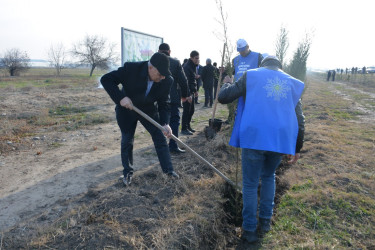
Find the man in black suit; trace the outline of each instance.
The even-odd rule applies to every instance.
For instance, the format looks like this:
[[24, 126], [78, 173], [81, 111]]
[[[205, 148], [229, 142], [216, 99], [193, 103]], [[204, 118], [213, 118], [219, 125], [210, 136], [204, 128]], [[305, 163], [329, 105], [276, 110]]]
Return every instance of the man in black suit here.
[[192, 135], [195, 130], [191, 128], [190, 124], [195, 110], [194, 103], [195, 103], [193, 98], [198, 96], [197, 87], [197, 81], [196, 79], [198, 78], [196, 72], [197, 66], [199, 63], [199, 53], [194, 50], [190, 53], [190, 57], [186, 64], [183, 67], [186, 77], [187, 77], [190, 94], [191, 95], [192, 95], [193, 100], [191, 103], [187, 102], [183, 102], [183, 110], [182, 121], [181, 134], [188, 135]]
[[[159, 47], [159, 52], [165, 54], [169, 57], [170, 65], [170, 70], [174, 80], [171, 88], [170, 95], [170, 122], [169, 124], [172, 130], [173, 135], [178, 136], [178, 130], [180, 123], [180, 113], [179, 108], [181, 105], [181, 99], [183, 103], [187, 101], [190, 103], [192, 102], [192, 98], [189, 95], [189, 91], [186, 77], [179, 60], [178, 60], [169, 56], [171, 52], [170, 47], [167, 43], [162, 43]], [[170, 138], [169, 147], [170, 152], [175, 153], [183, 153], [186, 151], [179, 148], [176, 142]]]
[[[122, 67], [115, 71], [108, 73], [101, 78], [101, 83], [111, 98], [116, 104], [116, 119], [121, 131], [122, 138], [121, 143], [121, 157], [123, 168], [123, 182], [127, 187], [131, 182], [134, 170], [130, 165], [133, 165], [133, 152], [134, 135], [138, 120], [145, 127], [152, 137], [162, 170], [165, 173], [172, 177], [179, 178], [178, 174], [174, 172], [167, 143], [165, 136], [170, 137], [172, 133], [169, 123], [169, 94], [173, 79], [169, 70], [169, 58], [164, 54], [156, 52], [149, 61], [137, 62], [128, 62]], [[134, 105], [155, 120], [159, 122], [164, 128], [163, 132], [132, 110]], [[118, 84], [122, 84], [122, 90], [118, 89]]]
[[215, 76], [216, 72], [215, 73], [216, 68], [211, 64], [211, 59], [208, 58], [206, 61], [206, 66], [204, 67], [203, 68], [201, 76], [203, 83], [203, 87], [205, 91], [205, 101], [204, 106], [205, 108], [212, 107], [214, 97], [213, 96], [213, 89], [215, 80]]

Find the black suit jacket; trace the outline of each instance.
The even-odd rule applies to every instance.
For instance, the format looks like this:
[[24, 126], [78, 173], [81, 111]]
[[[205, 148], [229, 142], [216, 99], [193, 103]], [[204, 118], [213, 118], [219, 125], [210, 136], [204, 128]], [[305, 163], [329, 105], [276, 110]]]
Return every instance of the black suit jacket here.
[[[118, 70], [105, 74], [101, 79], [101, 83], [114, 102], [119, 105], [120, 101], [125, 97], [129, 97], [133, 103], [133, 105], [152, 117], [158, 111], [161, 125], [169, 124], [169, 116], [170, 111], [169, 106], [169, 99], [170, 89], [174, 79], [170, 76], [159, 82], [154, 82], [148, 95], [146, 97], [145, 94], [147, 89], [148, 79], [148, 61], [142, 62], [126, 62], [123, 67], [118, 68]], [[122, 88], [120, 91], [118, 85], [122, 83]]]
[[169, 57], [170, 61], [170, 70], [172, 74], [174, 81], [171, 88], [170, 95], [171, 103], [178, 104], [182, 103], [181, 102], [181, 96], [184, 97], [188, 97], [189, 95], [189, 91], [186, 77], [179, 60]]

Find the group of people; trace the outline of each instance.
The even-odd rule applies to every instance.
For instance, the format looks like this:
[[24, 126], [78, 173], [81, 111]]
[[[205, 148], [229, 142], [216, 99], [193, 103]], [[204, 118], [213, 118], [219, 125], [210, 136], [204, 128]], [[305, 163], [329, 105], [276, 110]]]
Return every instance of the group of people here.
[[[295, 163], [299, 159], [304, 137], [304, 119], [300, 100], [304, 87], [303, 83], [282, 71], [282, 65], [276, 57], [270, 56], [263, 58], [262, 54], [250, 50], [247, 42], [240, 38], [237, 42], [238, 55], [233, 59], [234, 77], [226, 76], [223, 81], [224, 85], [218, 94], [218, 100], [222, 103], [229, 103], [238, 99], [238, 104], [235, 121], [229, 144], [242, 149], [243, 201], [243, 229], [242, 238], [251, 243], [258, 240], [258, 231], [262, 234], [270, 230], [275, 194], [275, 171], [281, 161], [283, 155], [288, 155], [290, 163]], [[179, 61], [170, 56], [171, 52], [169, 44], [163, 43], [149, 61], [139, 62], [126, 62], [122, 67], [105, 75], [101, 79], [102, 85], [116, 105], [116, 118], [121, 131], [121, 159], [123, 167], [123, 175], [121, 179], [126, 187], [130, 184], [133, 176], [133, 147], [135, 130], [138, 120], [151, 135], [160, 163], [162, 171], [173, 179], [179, 178], [172, 165], [170, 153], [184, 153], [172, 139], [167, 143], [166, 137], [177, 136], [180, 123], [180, 115], [179, 108], [182, 101], [183, 111], [181, 123], [181, 133], [190, 135], [196, 131], [190, 126], [198, 96], [199, 80], [203, 82], [205, 93], [205, 107], [211, 107], [216, 93], [212, 94], [219, 72], [211, 60], [207, 58], [205, 67], [199, 67], [199, 53], [193, 49], [188, 60], [182, 66]], [[161, 124], [164, 130], [160, 130], [132, 109], [135, 106]], [[261, 179], [260, 201], [258, 206], [258, 191], [259, 179]], [[121, 83], [122, 89], [117, 88]]]

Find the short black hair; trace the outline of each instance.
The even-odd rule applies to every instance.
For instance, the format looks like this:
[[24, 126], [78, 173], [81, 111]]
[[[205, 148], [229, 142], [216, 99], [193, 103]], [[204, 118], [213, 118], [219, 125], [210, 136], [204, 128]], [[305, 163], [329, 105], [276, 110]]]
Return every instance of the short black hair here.
[[200, 55], [199, 54], [196, 50], [193, 50], [190, 54], [190, 58], [193, 58]]

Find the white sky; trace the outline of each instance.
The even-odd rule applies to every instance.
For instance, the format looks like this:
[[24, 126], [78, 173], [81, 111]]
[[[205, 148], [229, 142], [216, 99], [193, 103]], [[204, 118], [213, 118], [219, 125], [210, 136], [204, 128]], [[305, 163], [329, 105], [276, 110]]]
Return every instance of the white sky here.
[[[121, 32], [122, 27], [162, 37], [171, 46], [172, 56], [182, 60], [189, 57], [191, 50], [200, 51], [201, 64], [205, 65], [205, 59], [209, 57], [220, 64], [221, 59], [220, 54], [223, 44], [213, 33], [223, 30], [216, 20], [220, 18], [215, 0], [110, 0], [105, 1], [89, 0], [0, 0], [0, 56], [8, 49], [17, 48], [27, 52], [31, 59], [47, 59], [47, 51], [51, 44], [63, 43], [68, 50], [72, 44], [83, 39], [85, 35], [100, 35], [117, 44], [120, 52]], [[263, 53], [275, 54], [275, 40], [282, 24], [289, 30], [290, 45], [286, 57], [291, 57], [298, 44], [304, 37], [306, 32], [315, 30], [307, 66], [317, 68], [361, 67], [375, 65], [375, 41], [374, 28], [375, 0], [274, 0], [223, 0], [224, 11], [228, 14], [228, 31], [233, 45], [238, 38], [247, 39], [251, 50]]]

